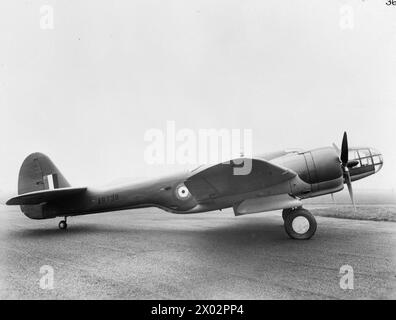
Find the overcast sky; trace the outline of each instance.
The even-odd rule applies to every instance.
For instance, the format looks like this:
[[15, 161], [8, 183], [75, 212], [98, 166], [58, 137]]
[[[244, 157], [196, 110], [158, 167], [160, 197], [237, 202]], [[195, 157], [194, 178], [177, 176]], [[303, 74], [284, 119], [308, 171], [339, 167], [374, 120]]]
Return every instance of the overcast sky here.
[[[0, 7], [0, 189], [4, 192], [16, 190], [18, 172], [23, 159], [31, 152], [39, 151], [48, 154], [74, 186], [98, 185], [126, 177], [152, 176], [184, 168], [146, 164], [143, 154], [148, 143], [144, 141], [145, 132], [151, 128], [165, 129], [166, 120], [175, 120], [177, 129], [228, 128], [253, 129], [253, 152], [258, 153], [293, 147], [311, 148], [341, 143], [343, 131], [348, 130], [350, 145], [371, 146], [383, 151], [385, 164], [381, 173], [355, 183], [355, 188], [396, 188], [396, 156], [395, 140], [396, 90], [396, 8], [385, 6], [385, 1], [308, 1], [230, 1], [165, 1], [39, 1], [1, 0]], [[40, 8], [45, 4], [54, 8], [54, 29], [40, 29]], [[345, 17], [351, 7], [353, 15]]]

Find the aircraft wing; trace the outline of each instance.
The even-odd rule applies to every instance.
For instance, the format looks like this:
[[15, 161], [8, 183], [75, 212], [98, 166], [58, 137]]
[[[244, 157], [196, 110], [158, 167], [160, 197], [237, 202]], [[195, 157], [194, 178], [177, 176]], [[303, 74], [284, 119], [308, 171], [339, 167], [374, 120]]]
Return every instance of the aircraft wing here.
[[[192, 173], [185, 182], [185, 184], [193, 196], [200, 202], [211, 199], [251, 192], [269, 187], [283, 182], [289, 180], [297, 175], [294, 171], [262, 159], [256, 159], [240, 158], [232, 161], [219, 164], [207, 167], [203, 167], [200, 171]], [[241, 163], [242, 159], [246, 167], [250, 160], [251, 170], [248, 174], [235, 174], [237, 169], [242, 173], [243, 171], [237, 163]]]
[[67, 188], [61, 188], [49, 190], [42, 190], [26, 193], [19, 195], [10, 199], [5, 203], [8, 205], [28, 205], [39, 204], [43, 203], [48, 202], [69, 196], [78, 194], [86, 191], [88, 189], [85, 187], [77, 188], [69, 187]]

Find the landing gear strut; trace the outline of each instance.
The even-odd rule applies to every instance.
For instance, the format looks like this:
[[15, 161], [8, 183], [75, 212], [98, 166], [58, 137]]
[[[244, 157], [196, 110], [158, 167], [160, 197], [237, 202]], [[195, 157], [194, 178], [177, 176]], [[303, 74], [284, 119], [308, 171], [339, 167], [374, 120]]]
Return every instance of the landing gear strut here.
[[68, 229], [67, 228], [67, 217], [65, 217], [65, 220], [62, 220], [60, 221], [58, 227], [59, 225], [59, 229], [64, 230]]
[[287, 209], [283, 210], [282, 215], [284, 222], [284, 227], [286, 232], [292, 239], [303, 240], [309, 239], [315, 234], [317, 227], [316, 219], [308, 210], [301, 208], [295, 209]]

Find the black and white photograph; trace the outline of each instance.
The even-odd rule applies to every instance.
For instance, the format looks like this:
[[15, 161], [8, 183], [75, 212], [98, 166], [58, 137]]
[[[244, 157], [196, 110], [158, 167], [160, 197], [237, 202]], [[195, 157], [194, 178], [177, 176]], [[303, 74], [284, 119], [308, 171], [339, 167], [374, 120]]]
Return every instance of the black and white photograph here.
[[192, 315], [251, 318], [246, 301], [289, 300], [395, 300], [396, 292], [396, 0], [277, 1], [239, 0], [81, 0], [2, 0], [0, 4], [0, 300], [114, 300], [145, 301], [144, 314], [156, 318], [186, 318]]

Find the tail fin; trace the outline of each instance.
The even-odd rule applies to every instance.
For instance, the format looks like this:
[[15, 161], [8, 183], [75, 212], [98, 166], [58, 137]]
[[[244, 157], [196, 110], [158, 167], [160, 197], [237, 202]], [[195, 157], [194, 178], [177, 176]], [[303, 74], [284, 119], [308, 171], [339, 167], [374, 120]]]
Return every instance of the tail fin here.
[[24, 193], [42, 190], [70, 187], [69, 183], [59, 170], [47, 156], [41, 153], [32, 153], [24, 161], [19, 171], [18, 188], [18, 194], [24, 194]]
[[[41, 153], [32, 153], [24, 161], [19, 171], [18, 186], [18, 194], [20, 195], [25, 193], [43, 190], [48, 190], [60, 188], [70, 187], [70, 185], [59, 170], [47, 156]], [[21, 205], [20, 207], [23, 213], [28, 217], [32, 219], [43, 219], [47, 217], [41, 204], [33, 205]]]

